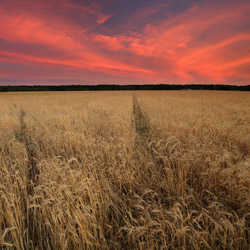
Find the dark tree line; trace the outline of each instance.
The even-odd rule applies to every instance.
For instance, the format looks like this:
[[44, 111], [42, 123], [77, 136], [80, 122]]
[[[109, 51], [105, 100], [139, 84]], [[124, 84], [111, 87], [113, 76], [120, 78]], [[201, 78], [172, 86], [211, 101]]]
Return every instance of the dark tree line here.
[[233, 90], [246, 91], [250, 91], [250, 85], [243, 86], [229, 85], [177, 85], [159, 84], [155, 85], [150, 85], [59, 85], [55, 86], [49, 85], [39, 85], [29, 86], [25, 85], [13, 86], [7, 85], [9, 86], [0, 86], [0, 92], [19, 92], [40, 91], [101, 91], [124, 90], [179, 90], [228, 90], [235, 91]]

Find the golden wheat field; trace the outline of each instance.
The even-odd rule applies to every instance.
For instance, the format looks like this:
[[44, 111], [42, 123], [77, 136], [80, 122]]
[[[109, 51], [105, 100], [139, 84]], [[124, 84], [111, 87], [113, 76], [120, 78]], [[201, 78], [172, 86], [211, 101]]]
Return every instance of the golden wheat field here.
[[250, 245], [250, 92], [192, 91], [142, 91], [134, 92], [118, 91], [116, 92], [58, 92], [16, 93], [0, 94], [0, 245], [2, 249], [173, 249], [249, 249]]

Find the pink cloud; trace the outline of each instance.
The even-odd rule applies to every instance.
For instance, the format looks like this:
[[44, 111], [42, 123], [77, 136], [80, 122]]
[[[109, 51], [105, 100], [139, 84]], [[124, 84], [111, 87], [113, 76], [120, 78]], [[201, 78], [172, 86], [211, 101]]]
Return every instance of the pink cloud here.
[[[121, 51], [125, 51], [131, 53], [134, 57], [139, 56], [150, 57], [152, 61], [158, 60], [167, 65], [155, 70], [158, 77], [163, 81], [172, 78], [176, 82], [195, 81], [197, 76], [208, 81], [215, 82], [225, 82], [230, 76], [239, 73], [238, 68], [243, 67], [250, 62], [250, 33], [240, 29], [235, 33], [237, 25], [243, 26], [246, 21], [250, 22], [250, 17], [243, 17], [242, 10], [250, 10], [250, 6], [248, 5], [210, 6], [206, 4], [204, 5], [197, 5], [182, 14], [165, 21], [163, 20], [159, 25], [147, 25], [142, 33], [138, 36], [126, 36], [122, 35], [112, 36], [95, 36], [94, 40], [102, 46], [110, 50]], [[215, 38], [213, 31], [218, 24], [221, 30]], [[228, 58], [232, 50], [239, 56]], [[250, 78], [250, 73], [244, 72], [244, 77]], [[207, 32], [206, 40], [201, 36]], [[242, 48], [242, 42], [246, 45]], [[171, 68], [168, 67], [171, 60]]]
[[[46, 53], [25, 52], [17, 48], [15, 52], [7, 49], [3, 50], [0, 46], [0, 62], [29, 65], [36, 64], [43, 68], [55, 65], [67, 70], [67, 68], [100, 73], [125, 79], [141, 80], [154, 83], [159, 82], [183, 83], [204, 81], [209, 82], [225, 82], [236, 77], [250, 80], [249, 66], [250, 62], [250, 32], [246, 25], [250, 23], [250, 15], [244, 15], [245, 11], [250, 13], [250, 6], [245, 0], [240, 3], [233, 3], [223, 6], [218, 3], [208, 4], [198, 4], [175, 16], [171, 15], [152, 23], [150, 17], [169, 5], [165, 3], [157, 5], [153, 8], [141, 8], [134, 16], [138, 18], [148, 19], [148, 24], [144, 28], [131, 31], [129, 26], [126, 32], [105, 27], [107, 21], [116, 14], [106, 14], [101, 11], [101, 6], [97, 4], [83, 5], [77, 4], [67, 0], [60, 0], [60, 15], [53, 16], [53, 11], [46, 12], [50, 5], [49, 1], [43, 1], [36, 4], [32, 2], [30, 6], [33, 12], [25, 8], [17, 2], [17, 7], [6, 12], [6, 8], [0, 7], [0, 39], [11, 44], [23, 44], [40, 46], [45, 52], [47, 47], [53, 51], [57, 51], [61, 53], [54, 55]], [[65, 13], [71, 16], [78, 13], [78, 23], [72, 21]]]
[[170, 3], [160, 3], [155, 5], [153, 6], [155, 7], [145, 8], [144, 8], [140, 10], [136, 13], [136, 17], [137, 19], [146, 18], [152, 15], [157, 13], [161, 10], [163, 9], [161, 8], [165, 8], [170, 5], [168, 4]]
[[1, 13], [2, 20], [2, 24], [0, 27], [0, 38], [12, 42], [23, 42], [33, 44], [39, 44], [48, 46], [61, 51], [66, 55], [71, 54], [72, 59], [70, 60], [63, 57], [59, 58], [48, 58], [38, 57], [34, 55], [28, 55], [21, 53], [14, 53], [1, 51], [0, 55], [8, 55], [9, 58], [4, 60], [12, 60], [16, 62], [16, 60], [20, 63], [29, 61], [30, 62], [36, 62], [50, 64], [64, 65], [101, 72], [106, 72], [115, 75], [125, 74], [145, 78], [145, 73], [150, 75], [154, 74], [150, 70], [135, 66], [111, 59], [96, 50], [96, 48], [91, 46], [85, 39], [80, 39], [71, 35], [66, 31], [70, 29], [66, 24], [55, 27], [47, 25], [47, 22], [43, 22], [43, 20], [38, 19], [25, 15], [21, 15], [11, 16]]
[[106, 21], [112, 17], [112, 15], [100, 15], [97, 20], [97, 21], [98, 24], [102, 24], [106, 22]]

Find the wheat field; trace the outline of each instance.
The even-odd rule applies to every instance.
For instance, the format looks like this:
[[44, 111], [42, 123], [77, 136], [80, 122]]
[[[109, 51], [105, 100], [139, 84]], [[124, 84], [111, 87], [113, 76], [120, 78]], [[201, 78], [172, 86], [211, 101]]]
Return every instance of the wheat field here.
[[190, 91], [115, 91], [113, 92], [58, 92], [12, 93], [0, 94], [0, 248], [5, 249], [176, 249], [249, 249], [250, 245], [250, 92]]

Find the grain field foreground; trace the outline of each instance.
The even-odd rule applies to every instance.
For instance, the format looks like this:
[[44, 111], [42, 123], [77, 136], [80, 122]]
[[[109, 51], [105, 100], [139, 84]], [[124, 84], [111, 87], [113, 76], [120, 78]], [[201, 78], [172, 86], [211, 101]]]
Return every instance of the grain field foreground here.
[[178, 91], [153, 91], [121, 92], [64, 92], [18, 93], [0, 94], [0, 248], [5, 249], [155, 249], [249, 249], [250, 243], [250, 92]]

